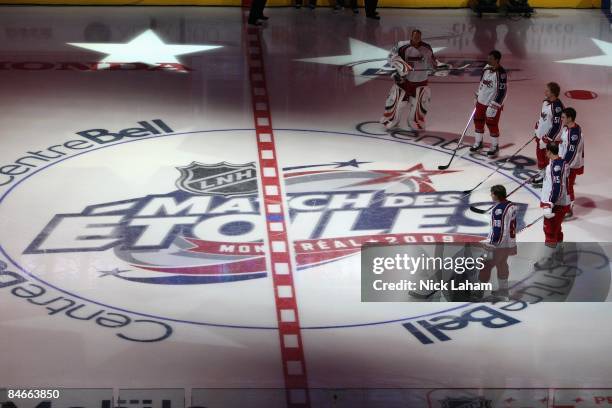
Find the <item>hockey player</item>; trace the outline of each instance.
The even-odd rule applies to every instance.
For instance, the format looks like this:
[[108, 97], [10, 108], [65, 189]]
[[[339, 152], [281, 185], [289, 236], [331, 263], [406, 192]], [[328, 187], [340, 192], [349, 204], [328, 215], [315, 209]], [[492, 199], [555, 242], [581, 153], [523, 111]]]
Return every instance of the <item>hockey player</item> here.
[[503, 104], [507, 93], [507, 75], [505, 69], [500, 65], [501, 53], [496, 50], [489, 52], [487, 64], [483, 70], [478, 90], [475, 95], [476, 99], [475, 104], [474, 124], [475, 128], [475, 143], [469, 150], [473, 152], [479, 151], [483, 147], [484, 126], [486, 122], [491, 139], [491, 148], [486, 155], [493, 157], [497, 156], [499, 149], [498, 144], [500, 115], [503, 108]]
[[[560, 91], [560, 87], [556, 82], [551, 82], [546, 85], [544, 93], [545, 97], [542, 106], [540, 117], [535, 126], [534, 134], [537, 138], [536, 145], [536, 155], [538, 168], [542, 170], [547, 166], [548, 162], [546, 151], [547, 144], [551, 142], [558, 142], [561, 128], [561, 115], [564, 108], [563, 104], [559, 98]], [[532, 184], [537, 187], [541, 187], [543, 177], [539, 176], [533, 179]]]
[[399, 125], [404, 108], [409, 107], [408, 125], [411, 129], [418, 130], [425, 129], [426, 125], [425, 119], [430, 103], [431, 94], [427, 79], [429, 71], [440, 65], [435, 58], [431, 46], [421, 40], [421, 30], [415, 29], [411, 33], [410, 41], [401, 41], [392, 49], [388, 57], [388, 62], [396, 71], [393, 75], [395, 82], [391, 89], [385, 104], [385, 111], [380, 121], [388, 130]]
[[545, 172], [541, 194], [540, 207], [543, 208], [545, 243], [548, 248], [556, 248], [557, 244], [563, 241], [562, 222], [569, 209], [570, 201], [567, 192], [567, 185], [569, 173], [569, 168], [564, 159], [559, 156], [559, 146], [552, 142], [547, 145], [547, 155], [549, 162], [545, 170]]
[[491, 211], [490, 222], [491, 228], [487, 240], [483, 242], [491, 254], [479, 274], [479, 282], [489, 282], [491, 274], [492, 268], [497, 268], [498, 290], [492, 292], [493, 296], [500, 298], [508, 299], [509, 295], [508, 290], [508, 280], [509, 276], [508, 257], [516, 254], [516, 223], [517, 209], [514, 204], [506, 199], [507, 195], [506, 188], [502, 185], [493, 185], [490, 190], [492, 200], [496, 203]]
[[559, 154], [569, 166], [569, 173], [567, 185], [567, 190], [570, 201], [570, 207], [565, 217], [569, 217], [573, 216], [573, 207], [575, 199], [574, 189], [574, 185], [577, 175], [582, 175], [584, 171], [584, 142], [581, 131], [581, 127], [575, 123], [576, 112], [573, 108], [569, 107], [562, 111], [561, 119], [563, 126], [563, 130], [561, 136], [561, 142], [559, 148]]

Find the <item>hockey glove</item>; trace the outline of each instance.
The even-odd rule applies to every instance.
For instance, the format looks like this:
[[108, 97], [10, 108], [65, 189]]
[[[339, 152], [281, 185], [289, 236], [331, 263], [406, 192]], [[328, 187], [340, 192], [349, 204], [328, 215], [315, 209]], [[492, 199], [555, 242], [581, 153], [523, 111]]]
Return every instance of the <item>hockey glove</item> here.
[[543, 136], [539, 141], [539, 148], [542, 149], [546, 149], [547, 146], [552, 140], [546, 136]]
[[543, 209], [543, 216], [548, 219], [556, 217], [555, 216], [555, 215], [550, 207], [547, 207]]
[[487, 109], [486, 112], [486, 116], [489, 118], [494, 118], [497, 114], [499, 107], [499, 106], [494, 104], [490, 104]]
[[400, 74], [396, 72], [392, 76], [393, 79], [397, 85], [401, 85], [404, 81], [404, 80]]
[[481, 240], [480, 243], [483, 249], [490, 251], [494, 250], [496, 248], [494, 245], [490, 243], [488, 239], [484, 239], [486, 240]]

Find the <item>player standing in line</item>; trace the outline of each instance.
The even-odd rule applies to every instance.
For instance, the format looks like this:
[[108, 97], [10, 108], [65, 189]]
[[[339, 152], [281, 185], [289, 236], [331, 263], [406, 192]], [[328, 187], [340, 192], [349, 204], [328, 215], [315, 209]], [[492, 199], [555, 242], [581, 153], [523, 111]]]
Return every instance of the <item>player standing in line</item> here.
[[507, 91], [507, 75], [505, 70], [500, 64], [501, 54], [498, 50], [494, 50], [489, 53], [487, 63], [483, 70], [478, 90], [475, 95], [476, 99], [475, 104], [474, 124], [475, 128], [475, 143], [469, 150], [473, 152], [479, 151], [483, 147], [484, 125], [487, 125], [491, 139], [491, 148], [487, 153], [488, 156], [493, 157], [497, 156], [499, 149], [498, 145], [499, 131], [499, 123], [500, 117]]
[[[551, 142], [558, 142], [558, 138], [561, 130], [561, 115], [564, 108], [562, 101], [558, 98], [560, 93], [560, 87], [556, 82], [551, 82], [546, 85], [544, 93], [545, 97], [542, 106], [540, 117], [535, 126], [534, 134], [538, 139], [536, 142], [536, 155], [538, 168], [542, 170], [547, 166], [548, 162], [546, 151], [547, 144]], [[531, 183], [536, 187], [542, 187], [543, 176], [537, 176]]]
[[561, 120], [563, 124], [563, 130], [561, 136], [561, 143], [559, 147], [559, 154], [569, 166], [569, 173], [567, 186], [570, 202], [570, 207], [565, 217], [569, 217], [573, 216], [573, 207], [575, 199], [574, 189], [574, 185], [577, 175], [582, 175], [584, 171], [584, 142], [581, 131], [581, 127], [575, 123], [576, 115], [575, 109], [569, 107], [564, 109], [561, 116]]
[[388, 63], [397, 71], [393, 75], [395, 82], [390, 91], [385, 104], [385, 111], [380, 121], [388, 130], [399, 125], [404, 107], [409, 106], [408, 126], [412, 129], [419, 130], [425, 129], [426, 114], [430, 104], [431, 93], [428, 83], [429, 70], [436, 68], [439, 64], [434, 55], [430, 45], [422, 41], [422, 32], [415, 28], [411, 33], [410, 41], [401, 41], [392, 49], [388, 57]]
[[[559, 156], [559, 146], [552, 142], [547, 145], [547, 155], [549, 162], [545, 170], [545, 172], [541, 194], [540, 207], [543, 208], [544, 218], [543, 228], [545, 236], [545, 245], [552, 250], [556, 249], [558, 243], [563, 242], [562, 223], [566, 214], [569, 210], [570, 202], [567, 192], [567, 184], [569, 173], [569, 167], [565, 160]], [[546, 255], [546, 261], [552, 261], [552, 253]]]
[[490, 251], [490, 255], [485, 263], [484, 267], [479, 274], [479, 282], [489, 282], [492, 269], [495, 267], [497, 271], [497, 277], [499, 285], [498, 289], [492, 292], [493, 296], [508, 300], [509, 296], [508, 287], [509, 270], [508, 263], [508, 257], [517, 254], [516, 243], [516, 225], [517, 209], [513, 202], [506, 200], [507, 195], [506, 188], [502, 185], [493, 185], [490, 190], [492, 200], [496, 203], [491, 211], [490, 222], [491, 229], [487, 239], [483, 242], [486, 248]]

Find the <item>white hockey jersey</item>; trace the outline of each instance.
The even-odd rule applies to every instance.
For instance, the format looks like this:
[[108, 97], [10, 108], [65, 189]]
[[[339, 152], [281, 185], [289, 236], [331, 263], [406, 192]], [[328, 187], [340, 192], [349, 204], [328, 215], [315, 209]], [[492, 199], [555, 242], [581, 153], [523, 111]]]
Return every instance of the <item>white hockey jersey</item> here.
[[504, 68], [500, 66], [496, 69], [493, 69], [490, 65], [486, 65], [483, 70], [483, 71], [477, 93], [477, 99], [479, 103], [488, 106], [492, 104], [498, 106], [502, 106], [507, 92], [507, 74]]
[[393, 66], [392, 61], [398, 56], [406, 63], [412, 67], [412, 70], [406, 71], [405, 79], [411, 82], [422, 82], [427, 80], [429, 74], [429, 70], [433, 70], [437, 65], [431, 46], [424, 42], [420, 42], [420, 44], [416, 46], [411, 45], [410, 41], [401, 41], [396, 44], [391, 51], [388, 57], [389, 63]]
[[570, 204], [570, 199], [567, 190], [567, 181], [569, 173], [569, 166], [562, 157], [550, 161], [546, 168], [541, 192], [540, 207], [545, 208], [551, 208], [555, 206], [566, 206]]
[[534, 135], [538, 137], [541, 149], [546, 148], [546, 144], [552, 141], [556, 141], [559, 136], [561, 128], [561, 115], [565, 105], [558, 99], [552, 102], [545, 99], [542, 104], [541, 114], [539, 119], [535, 126]]
[[582, 170], [584, 166], [584, 142], [581, 131], [581, 127], [576, 124], [573, 128], [564, 127], [561, 136], [561, 142], [559, 146], [559, 154], [567, 163], [570, 169], [578, 170]]
[[491, 227], [488, 239], [489, 244], [498, 248], [511, 248], [516, 247], [516, 228], [517, 208], [515, 204], [509, 201], [505, 200], [498, 203], [491, 211]]

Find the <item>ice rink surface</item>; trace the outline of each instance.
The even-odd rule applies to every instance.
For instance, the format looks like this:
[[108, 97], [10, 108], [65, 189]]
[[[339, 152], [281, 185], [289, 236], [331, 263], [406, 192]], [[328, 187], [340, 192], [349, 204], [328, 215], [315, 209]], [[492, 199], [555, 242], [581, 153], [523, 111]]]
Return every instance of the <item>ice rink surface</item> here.
[[[262, 397], [270, 407], [306, 401], [313, 406], [458, 407], [482, 397], [501, 407], [553, 407], [551, 388], [593, 388], [598, 390], [557, 390], [555, 405], [583, 407], [606, 406], [612, 387], [612, 308], [606, 303], [362, 303], [360, 298], [359, 247], [369, 241], [392, 243], [475, 239], [488, 233], [487, 221], [467, 209], [472, 205], [488, 205], [488, 187], [502, 182], [511, 191], [536, 172], [534, 143], [529, 145], [471, 195], [463, 195], [532, 137], [547, 81], [559, 82], [564, 105], [574, 107], [585, 139], [585, 174], [577, 179], [575, 217], [564, 224], [566, 241], [604, 243], [612, 242], [609, 120], [612, 101], [612, 24], [600, 10], [538, 10], [531, 19], [489, 16], [479, 19], [468, 10], [381, 10], [382, 20], [374, 21], [343, 11], [280, 8], [265, 10], [270, 19], [262, 29], [244, 29], [242, 12], [237, 8], [147, 7], [4, 7], [0, 16], [0, 105], [0, 387], [135, 388], [186, 388], [202, 406], [243, 406]], [[419, 28], [439, 59], [465, 68], [430, 77], [432, 100], [426, 132], [386, 131], [378, 124], [392, 80], [384, 73], [387, 51], [398, 41], [408, 39], [411, 29]], [[496, 160], [461, 149], [449, 170], [437, 169], [447, 162], [468, 119], [485, 57], [492, 48], [502, 51], [502, 65], [509, 71], [508, 94], [501, 118], [500, 157]], [[540, 217], [538, 190], [526, 185], [511, 196], [520, 205], [519, 229]], [[199, 388], [286, 388], [299, 394], [250, 390], [231, 405], [222, 391], [196, 393]], [[540, 221], [519, 233], [519, 242], [542, 242]], [[424, 390], [376, 393], [330, 391], [348, 388], [420, 388]], [[522, 391], [505, 390], [475, 391], [481, 388], [530, 388]], [[443, 330], [425, 329], [452, 320]], [[300, 394], [305, 387], [326, 389]]]

